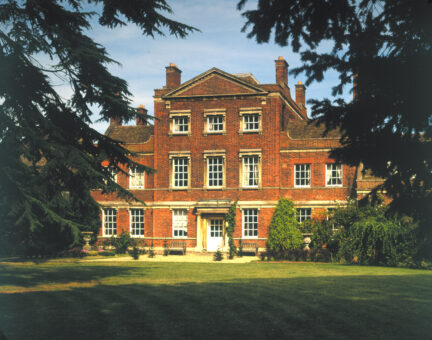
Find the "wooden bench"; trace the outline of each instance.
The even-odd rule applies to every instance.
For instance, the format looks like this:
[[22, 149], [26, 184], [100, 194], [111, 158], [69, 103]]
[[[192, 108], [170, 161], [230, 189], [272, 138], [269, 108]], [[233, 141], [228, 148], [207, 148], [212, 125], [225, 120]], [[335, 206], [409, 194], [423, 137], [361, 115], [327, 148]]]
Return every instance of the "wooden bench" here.
[[257, 256], [258, 254], [258, 250], [259, 246], [258, 242], [254, 241], [241, 241], [242, 252], [252, 252]]
[[182, 252], [182, 256], [186, 254], [186, 241], [174, 240], [173, 240], [169, 242], [168, 250], [169, 252], [174, 251], [178, 251]]

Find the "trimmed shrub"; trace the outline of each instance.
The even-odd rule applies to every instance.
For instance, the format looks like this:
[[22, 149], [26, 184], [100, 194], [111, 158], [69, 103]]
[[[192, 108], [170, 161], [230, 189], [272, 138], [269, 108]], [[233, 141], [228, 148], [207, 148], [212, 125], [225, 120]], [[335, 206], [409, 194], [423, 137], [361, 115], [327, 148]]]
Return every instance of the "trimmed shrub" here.
[[229, 253], [228, 257], [229, 259], [233, 259], [235, 254], [237, 250], [234, 244], [233, 235], [233, 234], [235, 227], [236, 210], [237, 202], [234, 202], [230, 207], [228, 212], [226, 216], [226, 220], [227, 224], [226, 231], [228, 237]]
[[280, 198], [277, 206], [274, 212], [269, 228], [269, 234], [267, 242], [267, 248], [278, 257], [284, 257], [284, 251], [295, 249], [301, 249], [303, 245], [303, 238], [299, 228], [300, 224], [296, 219], [296, 214], [293, 202], [285, 198]]
[[214, 261], [222, 261], [223, 259], [223, 255], [221, 251], [219, 250], [221, 249], [217, 249], [217, 250], [214, 255], [213, 258]]

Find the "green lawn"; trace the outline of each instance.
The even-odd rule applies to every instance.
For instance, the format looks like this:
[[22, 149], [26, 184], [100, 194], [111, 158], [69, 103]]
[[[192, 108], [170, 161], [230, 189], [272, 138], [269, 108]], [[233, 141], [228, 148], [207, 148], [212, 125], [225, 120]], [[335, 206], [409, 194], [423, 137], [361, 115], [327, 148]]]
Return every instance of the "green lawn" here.
[[339, 339], [432, 339], [432, 272], [406, 269], [319, 264], [261, 263], [239, 264], [211, 263], [168, 263], [118, 262], [100, 263], [81, 261], [51, 261], [42, 263], [0, 263], [0, 329], [8, 339], [229, 339], [302, 338]]

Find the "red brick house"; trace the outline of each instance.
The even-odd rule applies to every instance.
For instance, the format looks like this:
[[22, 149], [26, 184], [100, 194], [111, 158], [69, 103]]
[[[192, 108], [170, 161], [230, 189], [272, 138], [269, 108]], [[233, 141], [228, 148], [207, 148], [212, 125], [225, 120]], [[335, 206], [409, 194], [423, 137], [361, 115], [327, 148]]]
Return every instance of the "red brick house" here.
[[[288, 83], [288, 64], [281, 56], [276, 62], [276, 84], [260, 84], [252, 74], [231, 74], [213, 68], [181, 84], [181, 71], [173, 63], [166, 68], [166, 86], [155, 90], [154, 101], [155, 122], [153, 127], [138, 119], [136, 126], [122, 126], [120, 122], [112, 120], [106, 134], [139, 154], [137, 161], [157, 170], [154, 174], [130, 172], [130, 177], [118, 173], [116, 181], [146, 203], [126, 202], [114, 196], [103, 195], [97, 191], [92, 194], [102, 207], [100, 239], [128, 231], [134, 237], [142, 238], [158, 247], [175, 239], [184, 240], [190, 250], [211, 251], [227, 247], [224, 217], [233, 201], [238, 201], [234, 237], [236, 244], [240, 240], [252, 240], [265, 248], [269, 224], [279, 197], [287, 197], [294, 201], [300, 221], [324, 213], [326, 209], [344, 205], [348, 197], [356, 194], [357, 180], [356, 169], [343, 164], [337, 164], [329, 156], [329, 151], [339, 146], [339, 133], [335, 130], [323, 137], [324, 127], [309, 125], [305, 104], [305, 87], [300, 82], [295, 85], [295, 101], [291, 96], [291, 90]], [[363, 195], [367, 190], [369, 181], [362, 180]]]

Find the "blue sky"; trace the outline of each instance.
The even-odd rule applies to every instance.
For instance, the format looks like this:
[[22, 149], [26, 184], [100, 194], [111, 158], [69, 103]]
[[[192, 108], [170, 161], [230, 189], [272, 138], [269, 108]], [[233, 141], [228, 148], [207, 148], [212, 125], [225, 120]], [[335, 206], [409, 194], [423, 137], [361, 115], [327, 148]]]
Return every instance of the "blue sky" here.
[[[169, 2], [174, 12], [171, 18], [195, 27], [202, 31], [190, 35], [185, 39], [179, 39], [169, 36], [158, 36], [154, 38], [143, 36], [140, 30], [135, 26], [131, 25], [111, 30], [95, 25], [89, 33], [94, 40], [106, 47], [107, 51], [111, 57], [121, 63], [121, 66], [111, 65], [110, 71], [128, 82], [130, 91], [133, 95], [132, 100], [135, 107], [143, 103], [153, 115], [153, 94], [155, 88], [161, 88], [165, 82], [165, 67], [171, 62], [175, 63], [182, 71], [182, 83], [211, 68], [216, 67], [230, 73], [243, 73], [250, 72], [262, 83], [275, 83], [275, 70], [274, 61], [279, 56], [283, 56], [291, 69], [301, 65], [299, 55], [293, 53], [290, 47], [280, 47], [272, 42], [259, 45], [253, 40], [248, 38], [241, 30], [245, 20], [241, 17], [241, 12], [236, 9], [237, 0], [221, 0], [217, 1], [201, 0], [178, 0]], [[334, 73], [329, 72], [322, 83], [313, 83], [307, 88], [306, 95], [307, 99], [331, 97], [331, 88], [338, 83]], [[294, 84], [298, 81], [305, 81], [305, 75], [300, 75], [295, 79], [290, 75], [288, 81], [294, 98]], [[98, 131], [103, 132], [109, 124], [105, 122], [92, 124]], [[254, 5], [254, 1], [247, 5], [251, 9]]]

